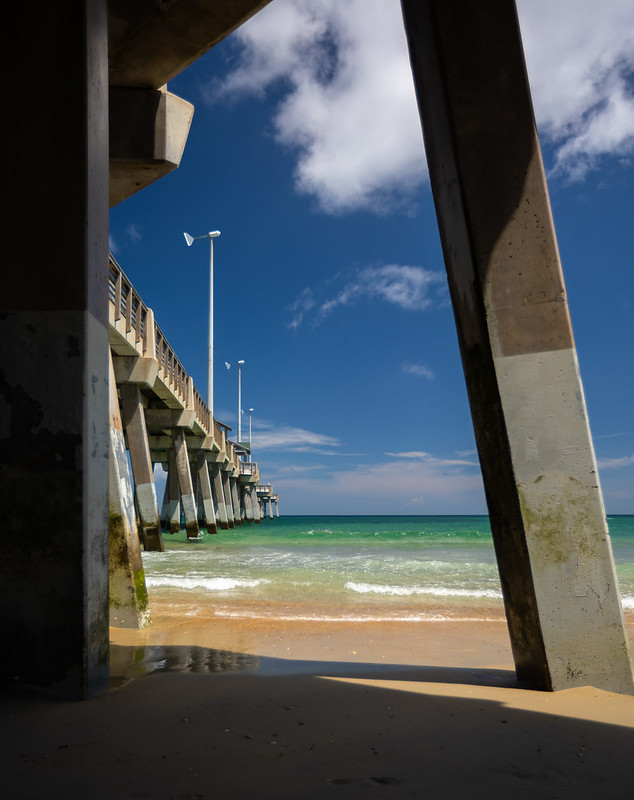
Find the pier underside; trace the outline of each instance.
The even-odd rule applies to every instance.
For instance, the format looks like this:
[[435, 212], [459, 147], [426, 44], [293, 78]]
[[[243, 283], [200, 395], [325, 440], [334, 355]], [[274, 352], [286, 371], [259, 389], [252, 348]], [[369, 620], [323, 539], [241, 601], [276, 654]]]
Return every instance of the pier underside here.
[[[14, 146], [6, 159], [5, 267], [1, 277], [0, 466], [2, 507], [8, 509], [1, 557], [2, 625], [11, 648], [2, 660], [1, 685], [32, 685], [66, 697], [87, 698], [108, 688], [109, 393], [108, 208], [177, 167], [187, 136], [192, 107], [165, 92], [166, 83], [267, 3], [262, 0], [175, 0], [169, 4], [66, 0], [62, 3], [12, 6], [10, 32], [17, 51], [27, 54], [31, 68], [7, 84]], [[440, 230], [503, 589], [517, 676], [527, 686], [549, 690], [589, 684], [613, 691], [633, 693], [632, 670], [586, 412], [513, 0], [403, 0], [402, 4]], [[223, 500], [214, 513], [220, 529], [254, 518], [258, 492], [251, 484], [236, 503], [229, 472], [212, 463], [209, 484]], [[172, 439], [183, 502], [197, 491], [177, 427]], [[132, 429], [141, 398], [129, 388], [123, 414]], [[138, 485], [150, 485], [146, 451], [133, 460], [139, 470]], [[135, 131], [125, 127], [132, 97], [138, 98]], [[148, 510], [147, 531], [157, 524], [156, 497]], [[200, 523], [191, 508], [184, 513], [193, 536]], [[52, 85], [32, 76], [53, 75]]]

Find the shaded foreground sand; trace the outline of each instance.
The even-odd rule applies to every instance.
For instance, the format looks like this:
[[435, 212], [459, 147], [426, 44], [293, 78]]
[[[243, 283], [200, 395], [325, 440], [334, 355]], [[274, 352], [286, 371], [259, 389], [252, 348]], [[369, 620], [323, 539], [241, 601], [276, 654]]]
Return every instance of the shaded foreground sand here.
[[308, 623], [200, 617], [182, 619], [169, 601], [157, 600], [153, 606], [153, 624], [144, 631], [112, 631], [113, 689], [104, 697], [78, 704], [31, 696], [2, 697], [2, 776], [11, 798], [313, 798], [453, 798], [463, 795], [479, 798], [625, 798], [631, 796], [634, 743], [634, 699], [588, 687], [551, 694], [516, 689], [505, 623], [495, 613], [483, 622], [355, 623]]

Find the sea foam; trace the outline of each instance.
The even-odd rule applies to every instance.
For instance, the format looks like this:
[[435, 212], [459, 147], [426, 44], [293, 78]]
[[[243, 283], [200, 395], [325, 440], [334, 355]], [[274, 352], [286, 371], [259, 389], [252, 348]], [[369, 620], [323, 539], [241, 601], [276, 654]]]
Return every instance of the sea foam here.
[[476, 598], [501, 599], [502, 595], [500, 591], [494, 590], [474, 590], [462, 589], [439, 586], [410, 586], [412, 587], [351, 582], [346, 582], [346, 588], [361, 594], [379, 594], [393, 596], [404, 596], [423, 595], [448, 597], [452, 596]]
[[239, 579], [223, 577], [208, 577], [198, 576], [180, 577], [172, 575], [154, 575], [152, 576], [146, 576], [146, 582], [149, 587], [166, 587], [189, 590], [190, 589], [203, 589], [207, 591], [214, 591], [223, 592], [241, 588], [251, 588], [269, 582], [262, 579]]

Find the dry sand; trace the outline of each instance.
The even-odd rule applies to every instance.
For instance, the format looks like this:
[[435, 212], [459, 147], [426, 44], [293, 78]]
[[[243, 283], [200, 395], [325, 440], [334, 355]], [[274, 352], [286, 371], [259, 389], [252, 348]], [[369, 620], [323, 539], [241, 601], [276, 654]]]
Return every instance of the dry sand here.
[[588, 688], [546, 693], [516, 689], [506, 626], [496, 613], [482, 622], [368, 623], [292, 623], [179, 617], [170, 603], [159, 600], [153, 603], [153, 623], [143, 632], [112, 630], [112, 690], [96, 700], [70, 703], [36, 697], [13, 696], [2, 698], [2, 777], [9, 798], [175, 798], [415, 798], [538, 798], [542, 800], [630, 798], [634, 755], [634, 698]]

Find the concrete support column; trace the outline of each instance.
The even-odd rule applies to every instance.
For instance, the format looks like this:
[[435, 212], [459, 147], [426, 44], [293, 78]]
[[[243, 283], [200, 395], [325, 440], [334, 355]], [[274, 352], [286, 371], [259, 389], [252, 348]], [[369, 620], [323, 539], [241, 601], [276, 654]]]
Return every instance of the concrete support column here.
[[513, 0], [483, 0], [475, 4], [454, 0], [402, 0], [430, 173], [500, 573], [517, 675], [523, 684], [543, 689], [560, 689], [588, 684], [610, 691], [633, 692], [632, 673], [612, 555], [572, 333], [554, 229]]
[[227, 518], [228, 527], [232, 529], [235, 525], [235, 520], [231, 490], [229, 480], [229, 473], [223, 470], [221, 475]]
[[110, 356], [109, 418], [110, 428], [109, 473], [109, 588], [110, 622], [111, 627], [132, 628], [143, 628], [150, 622], [149, 606], [135, 513], [132, 481], [129, 470], [112, 360]]
[[251, 497], [253, 512], [253, 521], [258, 524], [261, 523], [262, 515], [262, 511], [259, 499], [257, 494], [257, 490], [255, 487], [251, 487]]
[[[10, 154], [3, 166], [3, 194], [10, 199], [10, 214], [4, 214], [3, 266], [0, 276], [0, 507], [12, 511], [3, 518], [0, 622], [7, 646], [0, 664], [0, 686], [22, 684], [43, 687], [51, 693], [79, 699], [107, 690], [109, 681], [108, 602], [108, 232], [107, 3], [103, 0], [65, 4], [17, 5], [11, 12], [10, 36], [15, 52], [29, 53], [30, 70], [16, 76], [4, 90], [5, 108], [20, 109], [10, 120]], [[34, 75], [55, 75], [55, 87], [46, 87]]]
[[197, 538], [199, 534], [199, 529], [188, 453], [184, 430], [180, 428], [173, 428], [171, 434], [180, 489], [182, 508], [185, 519], [187, 538]]
[[152, 463], [140, 390], [136, 384], [122, 384], [120, 388], [124, 425], [127, 437], [135, 485], [135, 494], [140, 524], [143, 529], [145, 548], [149, 551], [165, 551], [162, 537]]
[[178, 533], [180, 529], [181, 512], [180, 499], [180, 492], [178, 474], [174, 449], [172, 447], [168, 453], [168, 467], [161, 514], [163, 525], [172, 534]]
[[234, 513], [234, 523], [238, 526], [242, 524], [239, 495], [238, 488], [239, 478], [231, 476], [229, 479], [232, 501], [232, 505]]
[[225, 530], [229, 528], [227, 510], [225, 502], [223, 484], [221, 476], [222, 472], [219, 464], [215, 462], [211, 464], [212, 474], [212, 490], [216, 506], [216, 517], [221, 529]]
[[203, 513], [203, 520], [209, 534], [217, 534], [217, 526], [212, 494], [208, 463], [204, 451], [198, 451], [196, 458], [197, 475], [201, 493], [201, 502]]
[[245, 517], [247, 523], [254, 523], [254, 513], [252, 499], [252, 487], [249, 485], [245, 485], [243, 493], [243, 499], [245, 510]]

